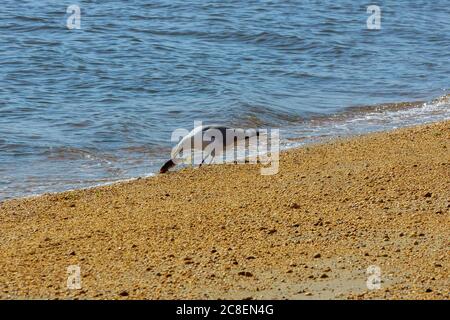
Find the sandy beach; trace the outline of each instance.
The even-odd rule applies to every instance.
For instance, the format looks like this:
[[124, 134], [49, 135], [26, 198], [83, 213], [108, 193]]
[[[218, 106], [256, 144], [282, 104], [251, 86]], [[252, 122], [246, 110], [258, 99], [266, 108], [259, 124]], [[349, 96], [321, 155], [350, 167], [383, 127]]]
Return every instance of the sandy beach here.
[[[281, 154], [280, 173], [270, 176], [261, 176], [259, 165], [224, 165], [206, 166], [199, 169], [185, 169], [164, 175], [90, 189], [1, 202], [0, 207], [0, 299], [181, 299], [449, 299], [450, 189], [450, 121], [338, 140], [287, 151]], [[81, 289], [67, 289], [68, 269], [72, 265], [80, 267]], [[381, 283], [379, 289], [368, 289], [367, 281], [373, 274], [377, 270]]]

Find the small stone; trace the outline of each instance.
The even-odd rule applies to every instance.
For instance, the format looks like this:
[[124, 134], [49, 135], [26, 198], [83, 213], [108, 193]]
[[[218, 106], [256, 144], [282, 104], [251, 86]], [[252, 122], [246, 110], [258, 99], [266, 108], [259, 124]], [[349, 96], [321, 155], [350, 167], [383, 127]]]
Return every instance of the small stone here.
[[433, 291], [431, 288], [428, 288], [424, 291], [427, 293], [429, 293]]
[[289, 206], [289, 208], [294, 209], [299, 209], [300, 207], [300, 205], [296, 203], [291, 203]]
[[424, 194], [424, 198], [425, 196], [427, 198], [432, 197], [432, 193], [430, 192], [428, 192]]
[[320, 219], [314, 223], [314, 226], [323, 226], [323, 222], [322, 219]]
[[269, 236], [270, 235], [275, 233], [278, 231], [276, 229], [272, 229], [268, 231]]
[[237, 274], [239, 275], [249, 277], [253, 277], [253, 274], [247, 271], [242, 271]]
[[119, 295], [124, 297], [129, 296], [129, 293], [127, 291], [123, 291], [119, 293]]
[[325, 279], [323, 278], [328, 278], [329, 276], [327, 274], [323, 273], [320, 277], [320, 278]]
[[310, 292], [307, 292], [306, 291], [305, 296], [311, 296], [314, 295]]
[[313, 257], [314, 258], [321, 258], [321, 254], [320, 253], [316, 253]]

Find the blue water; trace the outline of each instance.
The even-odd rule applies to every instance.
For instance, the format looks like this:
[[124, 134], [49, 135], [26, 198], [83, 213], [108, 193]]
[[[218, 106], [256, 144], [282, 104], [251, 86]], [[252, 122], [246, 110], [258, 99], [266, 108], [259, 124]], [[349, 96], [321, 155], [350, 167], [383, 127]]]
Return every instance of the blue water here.
[[[191, 129], [195, 120], [245, 127], [280, 127], [287, 143], [312, 137], [369, 131], [446, 118], [450, 117], [448, 98], [450, 83], [450, 6], [448, 0], [426, 1], [376, 1], [381, 9], [381, 30], [368, 30], [366, 25], [368, 1], [209, 1], [138, 0], [130, 1], [24, 1], [2, 0], [0, 15], [0, 199], [88, 186], [152, 173], [169, 156], [171, 132], [177, 128]], [[81, 9], [81, 29], [68, 30], [66, 7], [77, 3]], [[399, 110], [392, 103], [409, 102]]]

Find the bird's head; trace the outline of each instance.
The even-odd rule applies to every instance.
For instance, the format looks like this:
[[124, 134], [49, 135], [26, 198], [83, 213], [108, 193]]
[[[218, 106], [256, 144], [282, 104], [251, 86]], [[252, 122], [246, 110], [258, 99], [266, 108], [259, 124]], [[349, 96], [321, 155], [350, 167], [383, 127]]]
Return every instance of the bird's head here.
[[160, 173], [166, 173], [168, 170], [176, 165], [174, 161], [172, 159], [168, 161], [160, 168]]

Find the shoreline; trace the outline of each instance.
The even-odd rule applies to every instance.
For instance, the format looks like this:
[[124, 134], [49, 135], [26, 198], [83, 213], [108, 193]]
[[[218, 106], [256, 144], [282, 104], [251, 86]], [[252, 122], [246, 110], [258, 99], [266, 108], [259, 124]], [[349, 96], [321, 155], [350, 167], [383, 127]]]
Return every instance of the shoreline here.
[[[317, 118], [311, 118], [307, 123], [290, 126], [286, 132], [281, 131], [282, 137], [283, 151], [335, 140], [348, 138], [380, 132], [386, 132], [401, 128], [406, 128], [419, 125], [425, 125], [450, 119], [450, 115], [448, 106], [450, 102], [450, 94], [446, 93], [427, 101], [412, 101], [385, 103], [377, 105], [357, 106], [351, 106], [336, 113], [325, 115], [317, 115]], [[3, 186], [4, 198], [0, 198], [0, 202], [15, 199], [19, 199], [63, 192], [87, 189], [150, 176], [157, 175], [160, 167], [152, 162], [149, 166], [143, 165], [143, 167], [148, 168], [153, 172], [128, 174], [120, 178], [108, 176], [97, 176], [97, 181], [83, 180], [83, 175], [80, 176], [80, 180], [67, 180], [65, 184], [49, 184], [48, 180], [55, 180], [55, 176], [47, 176], [37, 175], [37, 180], [29, 185], [24, 186], [19, 183], [11, 188], [14, 192], [9, 192]], [[30, 194], [28, 186], [32, 189], [40, 191]], [[64, 172], [63, 167], [58, 167], [60, 172]], [[307, 134], [302, 133], [300, 129], [306, 130]], [[45, 158], [41, 161], [47, 162], [49, 158]], [[88, 150], [79, 149], [80, 153]], [[122, 168], [121, 164], [117, 163], [118, 168]], [[62, 163], [52, 163], [58, 166]]]
[[[450, 211], [450, 120], [437, 123], [335, 139], [282, 151], [280, 155], [280, 172], [273, 176], [260, 176], [259, 165], [223, 165], [184, 169], [168, 174], [115, 182], [107, 185], [1, 201], [0, 206], [0, 269], [5, 271], [0, 275], [0, 298], [159, 299], [197, 298], [308, 299], [398, 298], [403, 299], [448, 299], [449, 259], [446, 250], [450, 236], [448, 215]], [[83, 288], [77, 290], [67, 290], [67, 268], [71, 265], [80, 265]], [[382, 276], [381, 290], [368, 290], [366, 284], [368, 266], [379, 266]]]

